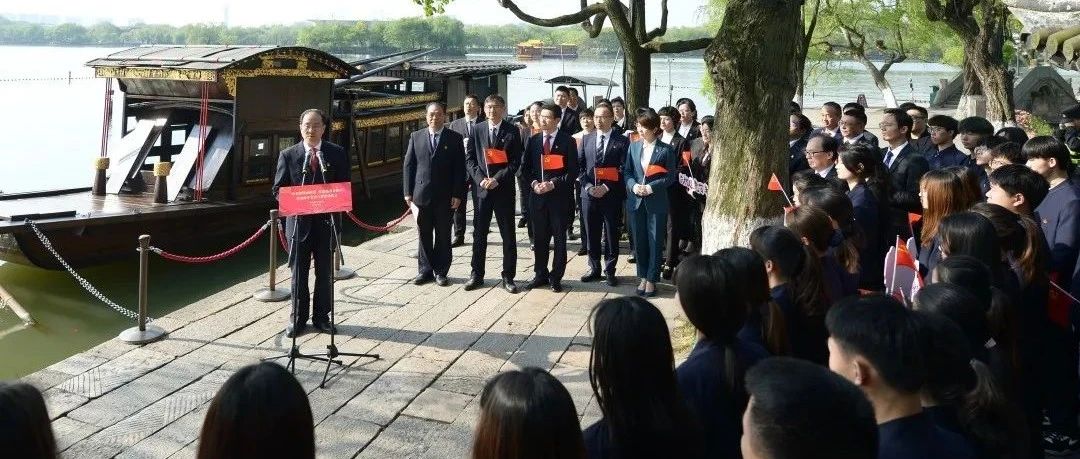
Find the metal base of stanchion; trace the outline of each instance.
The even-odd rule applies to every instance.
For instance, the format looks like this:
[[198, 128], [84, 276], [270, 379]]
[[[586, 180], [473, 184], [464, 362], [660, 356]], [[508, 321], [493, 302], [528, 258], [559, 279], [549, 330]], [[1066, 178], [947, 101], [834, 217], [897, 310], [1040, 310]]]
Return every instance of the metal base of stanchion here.
[[118, 337], [121, 341], [131, 344], [144, 344], [156, 341], [165, 337], [167, 333], [163, 328], [148, 323], [145, 330], [141, 330], [137, 327], [130, 328], [120, 333]]
[[356, 274], [356, 270], [352, 268], [346, 267], [341, 267], [335, 272], [334, 277], [337, 280], [343, 280], [353, 278]]
[[288, 300], [291, 296], [291, 291], [287, 288], [277, 288], [273, 289], [263, 288], [253, 294], [253, 299], [264, 302], [278, 302]]

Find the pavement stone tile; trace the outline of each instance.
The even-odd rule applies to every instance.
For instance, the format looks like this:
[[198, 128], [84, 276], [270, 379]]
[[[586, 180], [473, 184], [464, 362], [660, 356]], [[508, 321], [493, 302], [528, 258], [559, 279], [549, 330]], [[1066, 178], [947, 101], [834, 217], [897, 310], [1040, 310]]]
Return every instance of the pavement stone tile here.
[[462, 413], [465, 408], [474, 397], [457, 393], [428, 388], [413, 400], [402, 413], [404, 415], [447, 423], [453, 423]]

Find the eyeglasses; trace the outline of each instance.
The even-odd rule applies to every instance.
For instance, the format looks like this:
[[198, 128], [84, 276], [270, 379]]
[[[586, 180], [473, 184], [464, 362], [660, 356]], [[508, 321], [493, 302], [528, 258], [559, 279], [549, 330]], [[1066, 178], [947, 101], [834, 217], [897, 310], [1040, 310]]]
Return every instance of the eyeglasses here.
[[808, 150], [804, 152], [804, 156], [809, 158], [814, 156], [818, 154], [827, 153], [831, 153], [823, 150], [813, 151]]

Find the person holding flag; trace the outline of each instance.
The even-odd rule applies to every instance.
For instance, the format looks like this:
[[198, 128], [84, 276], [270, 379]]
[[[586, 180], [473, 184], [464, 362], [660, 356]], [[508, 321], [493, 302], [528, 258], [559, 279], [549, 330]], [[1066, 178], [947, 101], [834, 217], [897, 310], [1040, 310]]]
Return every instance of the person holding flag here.
[[675, 179], [675, 172], [679, 160], [678, 153], [669, 145], [658, 141], [660, 119], [653, 111], [640, 113], [637, 118], [637, 132], [642, 140], [631, 143], [622, 170], [622, 176], [628, 195], [626, 205], [634, 247], [639, 282], [637, 293], [648, 298], [656, 296], [656, 283], [659, 279], [662, 245], [665, 238], [668, 209], [668, 188]]
[[589, 269], [581, 278], [582, 282], [598, 281], [601, 277], [600, 260], [602, 252], [605, 261], [603, 274], [609, 287], [617, 285], [615, 274], [619, 250], [619, 226], [622, 215], [622, 206], [627, 194], [622, 186], [620, 172], [625, 161], [630, 141], [612, 128], [613, 117], [611, 107], [605, 104], [596, 106], [594, 116], [596, 128], [594, 132], [583, 136], [581, 149], [578, 154], [578, 162], [582, 170], [578, 180], [581, 187], [581, 213], [584, 220], [583, 233], [584, 246], [587, 250]]
[[[527, 142], [521, 171], [531, 189], [529, 200], [530, 217], [534, 238], [535, 263], [534, 268], [535, 276], [526, 286], [527, 290], [550, 284], [552, 292], [561, 292], [567, 257], [566, 248], [568, 219], [572, 188], [578, 175], [577, 150], [575, 140], [567, 133], [558, 129], [561, 112], [559, 105], [547, 104], [540, 111], [539, 120], [541, 132], [534, 135]], [[552, 237], [554, 254], [550, 271], [548, 265]]]
[[504, 97], [493, 93], [484, 100], [484, 109], [487, 119], [474, 126], [470, 132], [465, 155], [466, 174], [472, 182], [476, 197], [473, 221], [473, 248], [471, 262], [471, 276], [463, 288], [468, 291], [481, 287], [484, 281], [487, 241], [491, 220], [494, 214], [502, 242], [502, 287], [510, 293], [517, 293], [518, 289], [514, 282], [517, 263], [516, 237], [514, 228], [515, 174], [520, 165], [523, 147], [518, 129], [505, 119], [506, 110]]
[[[661, 271], [662, 278], [671, 280], [675, 268], [681, 259], [682, 252], [690, 240], [690, 207], [693, 201], [678, 180], [673, 180], [668, 191], [669, 209], [667, 223], [667, 239], [665, 245], [665, 262]], [[690, 144], [680, 133], [676, 128], [680, 118], [680, 114], [674, 107], [666, 106], [658, 110], [661, 132], [659, 137], [660, 141], [672, 147], [679, 156], [675, 177], [678, 179], [679, 174], [687, 175], [691, 159]]]

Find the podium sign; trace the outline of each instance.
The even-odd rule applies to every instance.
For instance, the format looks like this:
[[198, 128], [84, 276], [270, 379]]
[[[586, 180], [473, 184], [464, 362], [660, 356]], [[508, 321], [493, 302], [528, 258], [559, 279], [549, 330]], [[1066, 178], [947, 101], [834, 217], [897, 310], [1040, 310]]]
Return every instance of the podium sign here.
[[281, 216], [293, 216], [352, 211], [352, 188], [350, 182], [338, 182], [336, 183], [281, 187], [278, 191], [279, 212]]

